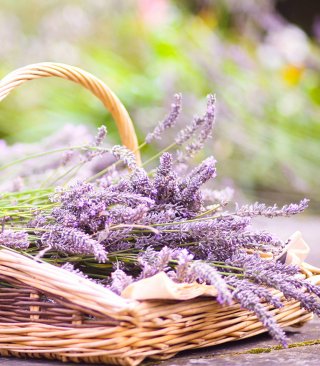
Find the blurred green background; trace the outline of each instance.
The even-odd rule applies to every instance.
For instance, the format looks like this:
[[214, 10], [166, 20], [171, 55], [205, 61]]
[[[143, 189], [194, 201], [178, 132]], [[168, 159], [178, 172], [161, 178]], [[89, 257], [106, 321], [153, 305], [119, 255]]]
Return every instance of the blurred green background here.
[[[73, 0], [21, 1], [2, 0], [0, 7], [0, 76], [27, 64], [45, 61], [62, 62], [80, 67], [102, 79], [119, 97], [132, 116], [141, 143], [145, 136], [169, 110], [175, 92], [183, 93], [184, 109], [177, 129], [143, 152], [144, 159], [168, 144], [175, 131], [192, 119], [193, 115], [205, 113], [206, 93], [215, 93], [217, 98], [217, 118], [212, 142], [208, 143], [205, 150], [195, 158], [197, 162], [209, 155], [214, 155], [218, 162], [217, 188], [226, 185], [237, 187], [251, 201], [256, 200], [281, 203], [296, 202], [305, 197], [311, 198], [310, 212], [320, 213], [319, 183], [320, 179], [320, 47], [320, 21], [315, 8], [309, 16], [293, 7], [298, 1], [246, 0], [193, 1], [147, 0], [128, 1], [124, 0]], [[118, 143], [119, 139], [114, 123], [99, 101], [83, 88], [63, 80], [45, 79], [23, 85], [15, 91], [1, 104], [0, 123], [0, 137], [10, 144], [17, 142], [36, 142], [58, 130], [68, 123], [98, 126], [106, 124], [109, 132], [108, 139], [109, 143]]]

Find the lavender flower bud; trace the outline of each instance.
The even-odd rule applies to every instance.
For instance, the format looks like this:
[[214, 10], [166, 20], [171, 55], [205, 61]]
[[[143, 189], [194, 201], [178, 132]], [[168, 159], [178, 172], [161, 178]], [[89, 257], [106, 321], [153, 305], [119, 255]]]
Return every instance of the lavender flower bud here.
[[[208, 102], [207, 103], [207, 110], [205, 116], [204, 114], [205, 123], [203, 124], [198, 121], [199, 124], [204, 126], [203, 127], [197, 139], [188, 144], [185, 150], [185, 153], [183, 154], [179, 151], [177, 158], [178, 162], [185, 162], [187, 158], [193, 157], [194, 154], [200, 151], [203, 147], [207, 139], [211, 137], [212, 129], [214, 124], [215, 118], [215, 96], [209, 94], [207, 97]], [[178, 138], [178, 142], [183, 142], [182, 139]]]
[[63, 166], [65, 166], [70, 160], [74, 154], [74, 150], [69, 150], [67, 151], [62, 154], [62, 158], [60, 164]]
[[11, 248], [24, 250], [28, 248], [29, 244], [28, 235], [28, 233], [24, 231], [14, 231], [10, 229], [4, 229], [0, 234], [0, 245]]
[[91, 238], [88, 234], [84, 233], [79, 230], [70, 228], [61, 227], [57, 225], [55, 226], [49, 226], [49, 225], [45, 227], [51, 230], [42, 234], [41, 241], [44, 246], [48, 246], [52, 248], [65, 253], [90, 255], [91, 253], [99, 263], [104, 263], [107, 259], [107, 253], [102, 245], [95, 240]]
[[175, 269], [176, 273], [174, 280], [179, 283], [184, 282], [193, 282], [194, 278], [191, 279], [190, 266], [191, 266], [194, 255], [189, 253], [190, 252], [186, 249], [180, 249], [175, 252], [175, 256], [174, 257], [178, 259], [178, 264]]
[[107, 134], [107, 130], [105, 126], [103, 124], [102, 126], [98, 128], [98, 133], [96, 137], [95, 135], [94, 146], [100, 146], [105, 138]]
[[112, 283], [109, 289], [119, 295], [121, 294], [123, 290], [133, 282], [133, 280], [132, 276], [129, 276], [124, 272], [120, 269], [118, 269], [111, 274], [112, 279]]
[[279, 210], [276, 204], [272, 207], [273, 206], [266, 207], [266, 204], [260, 204], [257, 202], [253, 205], [244, 205], [239, 208], [238, 204], [236, 203], [235, 213], [240, 216], [248, 216], [252, 217], [259, 216], [265, 216], [271, 218], [280, 216], [289, 217], [289, 216], [303, 212], [308, 206], [309, 199], [303, 199], [300, 204], [296, 204], [292, 203], [284, 206]]
[[182, 144], [188, 140], [193, 136], [194, 136], [196, 130], [201, 127], [204, 123], [205, 122], [205, 118], [203, 117], [201, 118], [197, 116], [194, 116], [194, 118], [190, 125], [187, 125], [187, 127], [179, 132], [176, 137], [175, 140], [176, 143], [181, 146]]
[[124, 146], [117, 145], [113, 147], [110, 152], [117, 160], [122, 160], [127, 167], [131, 170], [134, 171], [137, 167], [136, 159], [134, 153], [126, 148], [125, 146]]
[[225, 281], [214, 267], [206, 263], [199, 261], [197, 261], [192, 264], [191, 269], [192, 274], [197, 278], [204, 281], [208, 284], [213, 285], [217, 289], [218, 293], [217, 301], [222, 305], [230, 305], [232, 302], [232, 296], [229, 290]]
[[[84, 152], [84, 158], [82, 158], [82, 162], [87, 162], [92, 160], [95, 156], [99, 156], [101, 157], [104, 153], [108, 151], [109, 150], [103, 149], [93, 150], [87, 149], [84, 145], [82, 149]], [[98, 135], [96, 136], [94, 141], [88, 145], [87, 146], [94, 147], [98, 147], [102, 144], [105, 137], [107, 133], [106, 127], [102, 125], [98, 130]]]
[[247, 281], [240, 281], [236, 280], [232, 277], [227, 276], [226, 280], [229, 285], [236, 287], [232, 294], [235, 300], [239, 302], [243, 308], [254, 312], [265, 328], [268, 329], [269, 333], [272, 337], [283, 345], [283, 347], [287, 347], [289, 340], [286, 336], [285, 332], [281, 329], [273, 317], [264, 306], [260, 303], [259, 298], [252, 289], [251, 286], [247, 286]]
[[167, 129], [173, 126], [176, 122], [179, 116], [181, 111], [182, 99], [182, 95], [180, 94], [176, 94], [174, 95], [175, 99], [175, 103], [173, 104], [172, 104], [170, 113], [166, 116], [164, 120], [160, 121], [154, 130], [153, 133], [149, 133], [144, 141], [148, 144], [152, 143], [151, 142], [154, 138], [159, 139], [161, 138], [161, 134]]

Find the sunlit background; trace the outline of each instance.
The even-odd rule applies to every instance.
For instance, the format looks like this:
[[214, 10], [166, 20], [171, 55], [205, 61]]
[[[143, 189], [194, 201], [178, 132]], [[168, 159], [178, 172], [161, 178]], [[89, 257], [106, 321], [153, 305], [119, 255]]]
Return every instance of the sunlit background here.
[[[119, 0], [74, 0], [20, 1], [2, 0], [0, 11], [0, 76], [27, 64], [45, 61], [62, 62], [80, 67], [102, 79], [119, 97], [128, 110], [134, 122], [140, 142], [168, 112], [175, 92], [183, 93], [184, 111], [177, 130], [196, 114], [201, 115], [206, 109], [206, 94], [215, 92], [217, 99], [217, 117], [213, 139], [196, 159], [196, 163], [209, 155], [214, 155], [218, 162], [217, 188], [227, 185], [237, 188], [238, 199], [253, 202], [257, 200], [281, 205], [309, 197], [311, 201], [309, 213], [320, 214], [319, 182], [320, 178], [320, 11], [316, 1], [302, 2], [309, 11], [301, 11], [299, 1], [245, 0], [194, 1], [146, 0], [133, 1]], [[46, 79], [29, 83], [16, 90], [1, 104], [0, 123], [0, 137], [10, 144], [17, 142], [35, 143], [68, 124], [93, 126], [92, 131], [102, 124], [108, 125], [108, 143], [119, 143], [119, 137], [112, 119], [101, 103], [80, 86], [62, 80]], [[142, 153], [145, 159], [173, 139], [175, 130]]]

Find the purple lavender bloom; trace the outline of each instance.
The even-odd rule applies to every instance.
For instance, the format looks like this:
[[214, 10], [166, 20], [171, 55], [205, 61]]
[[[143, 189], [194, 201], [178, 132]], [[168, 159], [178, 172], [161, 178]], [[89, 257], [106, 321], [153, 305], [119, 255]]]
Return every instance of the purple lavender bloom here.
[[62, 158], [60, 164], [63, 166], [65, 166], [71, 159], [74, 154], [74, 150], [69, 150], [67, 151], [62, 154]]
[[257, 255], [245, 256], [243, 255], [228, 261], [234, 265], [242, 265], [244, 275], [258, 284], [263, 285], [277, 289], [283, 293], [287, 300], [295, 299], [301, 302], [301, 307], [304, 307], [308, 311], [316, 312], [315, 313], [320, 316], [320, 304], [315, 297], [307, 293], [303, 293], [302, 289], [306, 288], [309, 293], [313, 293], [319, 296], [320, 294], [320, 287], [313, 285], [302, 279], [294, 277], [294, 275], [299, 273], [299, 269], [297, 266], [287, 265], [273, 261], [264, 261]]
[[49, 225], [44, 228], [50, 229], [50, 231], [44, 233], [41, 238], [41, 241], [44, 246], [47, 246], [62, 252], [67, 253], [75, 254], [94, 255], [95, 259], [100, 263], [104, 263], [107, 259], [107, 253], [104, 247], [95, 240], [91, 238], [88, 234], [84, 233], [79, 230], [60, 226], [56, 225], [52, 226]]
[[[177, 151], [177, 158], [178, 162], [185, 162], [187, 158], [193, 157], [193, 155], [200, 151], [203, 147], [209, 137], [210, 139], [215, 119], [215, 96], [209, 94], [207, 97], [208, 102], [207, 103], [207, 110], [204, 116], [205, 122], [204, 124], [200, 123], [204, 126], [203, 127], [197, 139], [195, 139], [190, 143], [187, 146], [184, 153]], [[180, 142], [180, 139], [177, 140]]]
[[240, 233], [232, 232], [230, 239], [234, 245], [241, 246], [248, 249], [260, 250], [265, 252], [269, 251], [276, 255], [281, 253], [285, 245], [275, 234], [271, 234], [265, 231], [243, 231]]
[[168, 203], [175, 203], [175, 199], [179, 194], [178, 182], [178, 178], [177, 174], [173, 171], [172, 167], [173, 163], [173, 159], [171, 154], [166, 152], [160, 158], [160, 163], [157, 169], [157, 174], [154, 180], [154, 186], [156, 190], [156, 200], [157, 204]]
[[280, 216], [289, 217], [289, 216], [303, 212], [308, 206], [309, 200], [305, 198], [298, 204], [291, 203], [290, 205], [285, 205], [279, 210], [276, 204], [273, 206], [266, 207], [266, 204], [260, 204], [257, 202], [253, 205], [244, 205], [240, 207], [236, 204], [235, 213], [240, 216], [248, 216], [252, 217], [259, 216], [265, 216], [271, 218]]
[[120, 269], [116, 269], [111, 275], [112, 279], [111, 287], [110, 285], [110, 290], [114, 292], [119, 295], [121, 294], [123, 290], [133, 282], [133, 280], [132, 276], [130, 276], [126, 275], [126, 273]]
[[174, 95], [175, 99], [175, 103], [172, 104], [170, 113], [166, 116], [164, 120], [160, 121], [154, 130], [153, 133], [149, 133], [146, 137], [145, 142], [148, 144], [152, 143], [151, 142], [154, 138], [159, 139], [161, 138], [161, 134], [167, 129], [172, 127], [176, 122], [181, 112], [182, 99], [182, 95], [180, 94], [176, 94]]
[[188, 141], [191, 137], [195, 135], [196, 130], [202, 126], [205, 122], [205, 116], [202, 117], [194, 116], [194, 118], [190, 125], [187, 125], [187, 127], [181, 130], [177, 135], [175, 139], [175, 142], [179, 145], [181, 146], [184, 142]]
[[141, 204], [134, 208], [128, 207], [120, 205], [118, 205], [108, 211], [108, 216], [112, 223], [113, 224], [136, 224], [140, 223], [147, 214], [149, 210], [149, 209], [146, 205], [142, 204]]
[[134, 153], [130, 150], [127, 149], [126, 146], [114, 145], [110, 152], [118, 161], [122, 160], [127, 167], [132, 171], [134, 171], [137, 167], [136, 159]]
[[94, 146], [101, 146], [107, 134], [107, 130], [105, 126], [103, 124], [102, 126], [98, 128], [98, 133], [96, 137], [95, 135]]
[[217, 301], [222, 305], [230, 305], [232, 302], [232, 296], [229, 290], [225, 281], [215, 268], [209, 264], [201, 261], [194, 261], [190, 269], [190, 271], [194, 277], [207, 283], [207, 284], [215, 286], [218, 292]]
[[139, 277], [139, 279], [147, 278], [152, 276], [162, 271], [166, 271], [170, 269], [168, 265], [170, 261], [174, 256], [174, 250], [170, 249], [166, 246], [162, 248], [159, 252], [155, 251], [150, 245], [143, 254], [139, 256], [138, 261], [141, 267], [142, 267], [142, 271]]
[[[86, 146], [83, 146], [82, 150], [84, 151], [84, 157], [83, 162], [91, 161], [95, 156], [100, 156], [107, 151], [106, 149], [92, 150], [86, 148]], [[102, 144], [104, 139], [105, 139], [107, 132], [106, 128], [103, 124], [102, 126], [98, 128], [98, 134], [93, 142], [93, 143], [88, 144], [87, 146], [94, 147], [98, 147]]]
[[194, 255], [190, 253], [187, 249], [177, 249], [175, 253], [174, 258], [178, 259], [178, 264], [175, 268], [175, 275], [174, 280], [179, 283], [186, 282], [194, 282], [195, 280], [193, 274], [193, 272], [191, 276], [190, 269]]
[[148, 176], [147, 172], [142, 168], [138, 168], [131, 174], [130, 178], [131, 188], [130, 190], [135, 193], [141, 194], [150, 198], [155, 196], [157, 192], [155, 188], [153, 183]]
[[189, 209], [195, 212], [199, 212], [203, 204], [203, 200], [202, 195], [199, 188], [210, 179], [216, 177], [216, 172], [215, 165], [216, 161], [213, 157], [209, 157], [202, 162], [196, 169], [197, 173], [191, 171], [191, 176], [184, 179], [183, 184], [185, 188], [181, 190], [181, 194], [180, 195], [182, 200]]
[[10, 229], [4, 229], [0, 234], [0, 245], [11, 248], [24, 250], [28, 248], [29, 246], [28, 233], [24, 231], [14, 231]]
[[258, 297], [259, 299], [264, 300], [269, 304], [270, 304], [276, 308], [281, 309], [283, 306], [283, 304], [279, 298], [271, 295], [267, 288], [263, 287], [244, 278], [239, 278], [235, 276], [226, 276], [225, 279], [228, 285], [234, 288], [240, 288], [247, 289]]
[[269, 333], [272, 337], [279, 342], [286, 348], [288, 345], [289, 340], [286, 336], [285, 332], [281, 329], [273, 317], [268, 311], [260, 302], [259, 296], [252, 289], [250, 285], [249, 287], [246, 281], [239, 281], [233, 277], [229, 276], [226, 280], [229, 285], [235, 288], [232, 294], [233, 298], [241, 304], [241, 307], [254, 312], [265, 328], [268, 329]]

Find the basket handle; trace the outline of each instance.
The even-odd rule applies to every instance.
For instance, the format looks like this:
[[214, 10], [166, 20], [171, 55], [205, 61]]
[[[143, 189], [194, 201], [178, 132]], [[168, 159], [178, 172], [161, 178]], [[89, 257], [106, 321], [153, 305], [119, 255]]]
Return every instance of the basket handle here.
[[135, 151], [138, 166], [141, 165], [140, 155], [137, 149], [138, 143], [133, 124], [127, 111], [116, 95], [110, 89], [106, 84], [91, 74], [79, 68], [60, 63], [44, 62], [26, 66], [18, 69], [9, 74], [0, 81], [0, 101], [6, 97], [12, 90], [27, 81], [44, 77], [49, 77], [53, 76], [65, 79], [70, 80], [83, 86], [90, 91], [101, 100], [106, 109], [111, 113], [116, 122], [123, 144], [130, 150]]

